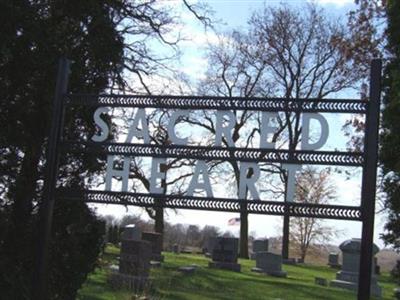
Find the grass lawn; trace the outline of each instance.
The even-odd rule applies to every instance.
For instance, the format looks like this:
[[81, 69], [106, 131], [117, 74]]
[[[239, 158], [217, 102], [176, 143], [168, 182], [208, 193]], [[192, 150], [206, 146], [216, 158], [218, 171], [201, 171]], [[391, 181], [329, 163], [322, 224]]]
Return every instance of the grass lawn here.
[[[326, 278], [330, 280], [334, 279], [336, 271], [324, 266], [299, 265], [295, 266], [283, 265], [284, 270], [288, 273], [288, 278], [277, 278], [256, 273], [249, 271], [255, 265], [255, 261], [247, 260], [239, 260], [243, 271], [239, 273], [228, 271], [207, 268], [209, 259], [200, 255], [164, 253], [165, 261], [160, 269], [152, 269], [153, 286], [151, 290], [147, 292], [149, 299], [170, 299], [176, 300], [191, 299], [195, 300], [216, 299], [276, 299], [324, 299], [331, 300], [356, 299], [356, 294], [346, 290], [319, 286], [314, 283], [315, 276]], [[116, 262], [116, 257], [120, 250], [114, 247], [108, 247], [100, 262], [101, 267], [97, 268], [95, 272], [91, 274], [79, 293], [78, 300], [110, 300], [141, 299], [135, 297], [131, 292], [111, 289], [106, 282], [108, 271], [107, 266]], [[379, 282], [383, 290], [383, 299], [393, 299], [392, 292], [395, 286], [388, 274], [384, 274], [379, 277]], [[177, 271], [177, 267], [196, 263], [199, 267], [194, 274], [185, 275]]]

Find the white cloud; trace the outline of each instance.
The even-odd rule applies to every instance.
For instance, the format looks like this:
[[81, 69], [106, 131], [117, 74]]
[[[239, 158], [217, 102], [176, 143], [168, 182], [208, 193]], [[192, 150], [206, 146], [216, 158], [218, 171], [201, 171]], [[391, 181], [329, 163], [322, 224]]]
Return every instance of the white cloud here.
[[355, 1], [351, 0], [313, 0], [308, 2], [313, 2], [317, 3], [321, 5], [334, 4], [332, 5], [343, 6], [350, 4], [351, 4]]

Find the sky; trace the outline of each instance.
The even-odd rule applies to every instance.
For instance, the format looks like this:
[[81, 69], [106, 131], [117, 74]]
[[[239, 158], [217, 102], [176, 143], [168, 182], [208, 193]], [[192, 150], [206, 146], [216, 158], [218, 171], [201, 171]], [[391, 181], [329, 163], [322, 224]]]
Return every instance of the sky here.
[[[203, 77], [208, 62], [204, 57], [207, 43], [215, 43], [217, 39], [215, 33], [210, 30], [205, 31], [203, 27], [194, 21], [188, 13], [184, 13], [182, 17], [188, 24], [182, 28], [182, 32], [188, 40], [181, 44], [182, 57], [180, 70], [194, 81]], [[214, 12], [214, 18], [220, 21], [217, 27], [217, 31], [225, 31], [231, 29], [245, 29], [252, 12], [263, 8], [264, 1], [253, 0], [210, 0], [206, 2]], [[228, 226], [228, 219], [240, 216], [236, 213], [210, 212], [190, 210], [180, 210], [176, 212], [166, 209], [166, 220], [171, 223], [196, 224], [200, 226], [211, 225], [217, 226], [223, 231], [229, 230], [238, 237], [239, 234], [239, 226]], [[249, 232], [257, 237], [269, 237], [281, 235], [282, 218], [265, 215], [249, 215]], [[360, 202], [360, 176], [355, 176], [347, 180], [342, 176], [335, 176], [334, 181], [338, 188], [338, 203], [352, 205]], [[361, 238], [361, 222], [349, 221], [334, 221], [325, 221], [328, 226], [334, 226], [341, 234], [332, 241], [335, 245], [351, 237]], [[332, 17], [345, 19], [348, 11], [354, 7], [353, 0], [317, 0], [316, 2]], [[129, 213], [142, 214], [142, 218], [148, 218], [143, 209], [132, 207], [128, 208], [114, 205], [93, 205], [99, 213], [103, 215], [112, 214], [119, 217]], [[384, 215], [376, 215], [374, 241], [379, 247], [383, 248], [383, 244], [378, 235], [383, 231]], [[336, 138], [343, 135], [339, 127], [330, 126], [331, 130], [328, 142], [328, 147], [334, 147]], [[298, 1], [294, 0], [284, 2], [294, 6], [298, 6], [310, 1]], [[279, 5], [283, 1], [265, 1], [266, 5]], [[179, 6], [179, 1], [168, 1], [168, 3], [175, 3]], [[328, 119], [330, 124], [334, 123], [335, 119]], [[341, 123], [345, 120], [340, 115]]]

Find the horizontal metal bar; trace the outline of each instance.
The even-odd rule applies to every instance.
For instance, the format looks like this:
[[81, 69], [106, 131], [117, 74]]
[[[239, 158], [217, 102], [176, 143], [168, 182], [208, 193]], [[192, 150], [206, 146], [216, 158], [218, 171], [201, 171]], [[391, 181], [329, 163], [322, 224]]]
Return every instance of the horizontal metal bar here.
[[319, 151], [309, 151], [299, 150], [291, 151], [287, 150], [265, 149], [239, 148], [208, 147], [204, 146], [159, 145], [149, 144], [113, 143], [75, 142], [69, 141], [64, 141], [62, 146], [65, 151], [78, 152], [86, 152], [100, 154], [151, 157], [176, 158], [206, 160], [241, 161], [254, 162], [270, 162], [294, 164], [336, 165], [347, 166], [362, 166], [364, 161], [363, 154], [358, 152]]
[[128, 107], [151, 108], [188, 109], [242, 110], [261, 111], [290, 111], [332, 113], [358, 113], [363, 114], [367, 112], [368, 103], [366, 100], [344, 99], [297, 99], [275, 98], [261, 98], [251, 97], [251, 98], [237, 97], [188, 96], [156, 95], [116, 95], [112, 94], [108, 95], [104, 94], [97, 95], [85, 94], [66, 94], [65, 99], [66, 103], [72, 105], [106, 106], [111, 107]]
[[215, 198], [209, 198], [185, 196], [173, 195], [165, 195], [138, 193], [117, 192], [88, 190], [84, 191], [79, 191], [66, 189], [58, 190], [58, 197], [69, 199], [84, 201], [89, 203], [113, 204], [138, 206], [145, 207], [152, 207], [161, 206], [165, 208], [205, 210], [211, 211], [240, 212], [242, 203], [246, 203], [248, 213], [272, 215], [281, 216], [285, 214], [285, 206], [287, 206], [289, 215], [295, 217], [304, 217], [361, 221], [361, 212], [360, 207], [356, 206], [330, 205], [323, 205], [288, 202], [254, 200]]

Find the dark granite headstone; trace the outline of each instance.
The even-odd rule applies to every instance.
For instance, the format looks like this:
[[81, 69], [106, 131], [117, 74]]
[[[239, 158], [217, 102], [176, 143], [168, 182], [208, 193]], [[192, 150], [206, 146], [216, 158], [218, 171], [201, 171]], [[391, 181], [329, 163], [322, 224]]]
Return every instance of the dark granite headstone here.
[[339, 254], [337, 253], [330, 253], [328, 259], [328, 265], [332, 268], [340, 268], [339, 259]]
[[142, 239], [151, 243], [151, 260], [160, 262], [164, 261], [164, 257], [161, 255], [162, 249], [162, 236], [160, 233], [148, 232], [143, 232], [142, 235]]
[[176, 254], [179, 254], [180, 252], [180, 248], [178, 244], [174, 244], [172, 247], [172, 252]]
[[137, 276], [148, 276], [150, 266], [151, 250], [151, 246], [149, 242], [144, 241], [126, 240], [121, 240], [121, 248], [119, 270], [120, 273], [132, 275]]
[[151, 249], [151, 245], [149, 242], [138, 239], [140, 236], [140, 230], [133, 226], [128, 226], [122, 234], [121, 244], [121, 248], [118, 271], [112, 270], [111, 274], [108, 280], [114, 288], [126, 288], [136, 292], [141, 291], [147, 287], [149, 283], [148, 276], [150, 267]]
[[380, 266], [378, 264], [378, 258], [376, 257], [374, 257], [374, 264], [375, 268], [374, 271], [376, 275], [380, 275], [381, 271], [380, 273]]
[[140, 241], [141, 239], [142, 232], [141, 231], [138, 227], [133, 224], [128, 224], [130, 225], [125, 226], [123, 231], [121, 234], [121, 241], [122, 239], [127, 240], [135, 240]]
[[212, 251], [213, 250], [216, 239], [217, 238], [209, 238], [209, 240], [208, 238], [203, 246], [203, 252], [206, 256], [207, 253], [211, 255]]
[[214, 247], [211, 254], [212, 262], [209, 262], [209, 267], [214, 268], [226, 269], [236, 271], [240, 271], [240, 264], [237, 263], [238, 251], [238, 245], [239, 243], [237, 238], [219, 237], [215, 239]]
[[328, 283], [327, 279], [319, 277], [315, 277], [315, 284], [323, 286], [327, 286], [328, 284]]
[[196, 271], [197, 267], [193, 266], [181, 266], [183, 267], [179, 267], [178, 270], [179, 271], [185, 274], [192, 274]]
[[212, 261], [227, 262], [235, 263], [237, 262], [238, 250], [238, 238], [233, 238], [221, 237], [216, 239], [214, 247], [212, 251]]
[[393, 290], [393, 294], [395, 298], [396, 299], [400, 300], [400, 288], [396, 288]]

